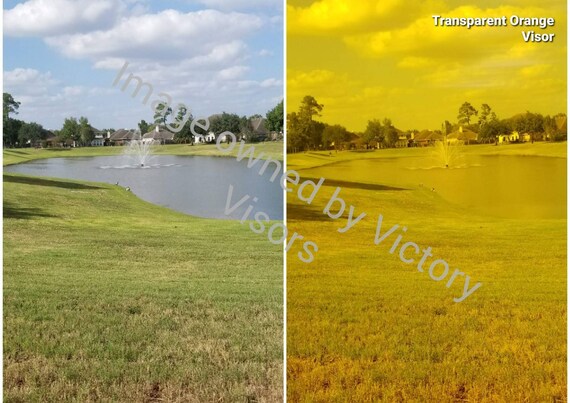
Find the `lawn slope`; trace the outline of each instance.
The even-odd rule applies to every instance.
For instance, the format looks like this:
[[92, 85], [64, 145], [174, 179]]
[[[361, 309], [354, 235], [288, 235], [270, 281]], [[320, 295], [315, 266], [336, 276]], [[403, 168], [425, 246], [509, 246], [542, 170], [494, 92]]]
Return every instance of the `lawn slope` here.
[[36, 178], [4, 174], [4, 401], [184, 401], [192, 402], [277, 401], [282, 399], [282, 250], [237, 222], [194, 218], [146, 203], [118, 186]]
[[[352, 183], [350, 187], [341, 185], [340, 197], [357, 208], [354, 217], [362, 212], [369, 214], [352, 229], [342, 235], [337, 230], [346, 224], [347, 214], [335, 222], [322, 213], [336, 186], [323, 186], [310, 206], [300, 202], [294, 193], [288, 193], [288, 228], [317, 243], [319, 248], [314, 262], [308, 265], [296, 258], [297, 249], [288, 253], [287, 286], [287, 350], [288, 402], [460, 402], [523, 402], [566, 401], [566, 219], [526, 220], [500, 219], [477, 215], [444, 201], [439, 195], [424, 188], [402, 190]], [[454, 303], [452, 298], [461, 295], [463, 283], [447, 288], [444, 283], [432, 280], [428, 274], [400, 261], [397, 253], [389, 254], [395, 235], [382, 244], [374, 245], [378, 213], [384, 216], [383, 233], [396, 224], [408, 227], [402, 242], [414, 241], [422, 248], [432, 246], [434, 258], [446, 259], [451, 269], [459, 268], [484, 285], [462, 303]], [[361, 157], [404, 156], [426, 150], [405, 150], [381, 150], [370, 153], [314, 153], [287, 155], [291, 167], [304, 168]], [[537, 146], [541, 154], [564, 155], [566, 144]], [[514, 154], [516, 147], [481, 146], [468, 148], [468, 152], [502, 151]], [[303, 169], [301, 174], [312, 178], [311, 169]], [[530, 154], [531, 145], [517, 150]]]

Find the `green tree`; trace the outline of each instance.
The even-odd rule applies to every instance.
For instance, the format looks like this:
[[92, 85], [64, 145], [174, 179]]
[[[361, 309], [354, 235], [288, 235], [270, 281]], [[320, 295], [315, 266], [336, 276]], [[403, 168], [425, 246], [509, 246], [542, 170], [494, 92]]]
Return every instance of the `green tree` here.
[[497, 117], [495, 113], [488, 104], [482, 104], [479, 117], [478, 124], [481, 126], [486, 123], [497, 120]]
[[557, 141], [565, 141], [567, 138], [567, 115], [564, 113], [559, 113], [553, 116], [553, 118], [557, 127], [557, 132], [553, 138], [552, 139], [552, 140]]
[[520, 133], [528, 133], [535, 134], [544, 132], [544, 117], [540, 114], [536, 114], [528, 111], [524, 114], [519, 114], [512, 117], [509, 122], [511, 130], [516, 131]]
[[313, 96], [305, 96], [302, 101], [298, 113], [300, 118], [306, 121], [312, 121], [314, 116], [321, 116], [320, 113], [324, 107], [324, 105], [318, 103]]
[[3, 121], [5, 125], [7, 121], [10, 117], [10, 113], [18, 114], [18, 110], [21, 103], [14, 100], [11, 94], [5, 92], [4, 94], [3, 92]]
[[28, 142], [33, 145], [37, 141], [47, 138], [47, 133], [40, 124], [34, 122], [28, 123], [23, 122], [18, 131], [18, 141], [22, 146]]
[[367, 126], [364, 132], [363, 141], [368, 145], [378, 143], [383, 143], [384, 139], [384, 133], [381, 122], [378, 119], [368, 120]]
[[92, 140], [94, 139], [95, 135], [94, 129], [93, 128], [89, 123], [87, 118], [82, 116], [79, 120], [79, 138], [82, 144], [85, 145], [89, 145]]
[[278, 103], [275, 107], [266, 113], [267, 127], [268, 130], [280, 133], [283, 131], [284, 115], [284, 106], [283, 100]]
[[145, 120], [141, 120], [138, 124], [138, 127], [141, 133], [141, 135], [143, 135], [147, 133], [151, 130], [151, 124], [147, 123]]
[[479, 139], [484, 142], [486, 141], [491, 142], [495, 140], [498, 135], [511, 133], [510, 127], [506, 121], [501, 121], [497, 119], [493, 119], [486, 122], [481, 125], [479, 133]]
[[471, 120], [471, 116], [475, 116], [479, 113], [478, 112], [469, 102], [464, 102], [459, 109], [459, 113], [457, 117], [458, 119], [459, 124], [465, 124], [469, 125]]
[[550, 141], [561, 141], [566, 139], [567, 135], [567, 119], [566, 114], [561, 113], [553, 116], [554, 117], [548, 116], [544, 117], [543, 123], [543, 127], [544, 131], [547, 135]]
[[289, 115], [295, 121], [290, 125], [288, 121], [288, 130], [291, 130], [290, 135], [293, 141], [291, 145], [294, 145], [293, 149], [297, 151], [309, 148], [318, 148], [322, 143], [322, 135], [324, 128], [324, 124], [320, 122], [315, 121], [314, 117], [320, 116], [320, 113], [325, 106], [318, 103], [313, 96], [308, 95], [304, 97], [297, 113]]
[[308, 95], [303, 98], [298, 113], [300, 129], [304, 134], [303, 136], [306, 140], [305, 148], [318, 148], [322, 141], [322, 131], [324, 130], [324, 126], [320, 126], [314, 123], [315, 122], [314, 117], [319, 117], [321, 112], [324, 107], [323, 105], [318, 103], [316, 99], [312, 96]]
[[168, 117], [168, 116], [172, 114], [172, 108], [165, 103], [161, 102], [156, 106], [155, 111], [154, 117], [153, 117], [155, 125], [165, 125], [167, 121]]
[[179, 124], [184, 126], [175, 134], [175, 138], [177, 142], [188, 143], [194, 144], [194, 137], [191, 131], [190, 126], [193, 119], [192, 114], [188, 115], [188, 110], [186, 106], [182, 104], [180, 104], [175, 120], [178, 129]]
[[23, 122], [10, 118], [10, 113], [17, 114], [19, 109], [20, 103], [14, 100], [11, 94], [7, 93], [3, 93], [3, 141], [5, 145], [14, 146], [18, 141], [18, 134], [20, 127]]
[[78, 141], [80, 136], [80, 126], [76, 118], [72, 117], [65, 119], [63, 126], [60, 132], [60, 137], [64, 140], [71, 140]]
[[246, 142], [255, 142], [259, 141], [259, 139], [253, 130], [252, 119], [258, 117], [254, 115], [254, 116], [248, 118], [244, 116], [240, 118], [240, 127], [239, 132], [242, 138], [244, 138]]
[[391, 119], [385, 118], [382, 123], [382, 131], [384, 142], [388, 147], [394, 147], [399, 138], [399, 134], [395, 127], [392, 124]]
[[18, 141], [18, 136], [20, 127], [25, 123], [19, 119], [8, 118], [8, 119], [3, 129], [3, 138], [4, 144], [9, 146], [13, 146], [17, 145]]
[[329, 148], [332, 144], [337, 151], [344, 142], [349, 140], [349, 134], [346, 128], [342, 126], [337, 124], [338, 125], [326, 125], [323, 131], [322, 138], [325, 148]]
[[308, 142], [308, 138], [305, 132], [302, 131], [299, 117], [297, 112], [292, 112], [287, 115], [287, 144], [289, 152], [297, 152], [305, 149], [305, 147]]
[[322, 122], [313, 120], [309, 123], [308, 140], [308, 144], [309, 148], [315, 149], [319, 149], [323, 145], [323, 141], [322, 136], [326, 125]]
[[210, 128], [217, 136], [223, 132], [228, 131], [236, 135], [237, 136], [243, 123], [241, 118], [237, 115], [224, 112], [221, 115], [217, 116], [211, 120], [210, 124]]

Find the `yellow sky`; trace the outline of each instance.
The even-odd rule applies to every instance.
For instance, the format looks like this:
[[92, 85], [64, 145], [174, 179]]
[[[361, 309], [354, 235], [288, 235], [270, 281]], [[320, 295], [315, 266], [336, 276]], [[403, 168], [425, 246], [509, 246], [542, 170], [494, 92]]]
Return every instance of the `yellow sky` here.
[[[459, 106], [466, 100], [478, 109], [483, 102], [489, 104], [501, 119], [528, 110], [545, 114], [566, 113], [566, 1], [512, 0], [500, 2], [488, 0], [471, 3], [449, 0], [287, 0], [287, 111], [297, 110], [303, 96], [312, 95], [324, 106], [322, 120], [329, 123], [339, 123], [354, 131], [363, 131], [369, 119], [390, 117], [397, 128], [406, 129], [440, 128], [443, 120], [455, 122]], [[464, 27], [434, 27], [433, 14], [449, 17], [495, 17], [516, 15], [524, 17], [554, 17], [557, 25], [542, 30], [538, 27], [474, 27], [469, 30]], [[530, 30], [557, 35], [552, 43], [524, 42], [522, 32]]]

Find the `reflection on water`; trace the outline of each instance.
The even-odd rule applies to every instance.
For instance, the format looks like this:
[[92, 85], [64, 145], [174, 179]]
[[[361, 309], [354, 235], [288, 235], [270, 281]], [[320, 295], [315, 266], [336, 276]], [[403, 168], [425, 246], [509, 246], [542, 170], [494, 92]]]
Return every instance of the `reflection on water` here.
[[273, 182], [268, 181], [273, 172], [270, 168], [262, 175], [258, 174], [259, 168], [254, 167], [250, 168], [232, 158], [188, 156], [155, 156], [143, 167], [130, 163], [123, 156], [72, 158], [54, 158], [5, 167], [5, 172], [14, 172], [33, 175], [103, 182], [129, 187], [131, 191], [144, 200], [179, 211], [197, 216], [215, 218], [240, 218], [250, 203], [246, 202], [232, 213], [229, 217], [224, 214], [229, 185], [234, 185], [234, 190], [231, 206], [247, 194], [258, 198], [253, 211], [262, 211], [268, 214], [271, 219], [283, 219], [283, 192], [277, 179]]
[[306, 176], [348, 180], [359, 182], [383, 184], [390, 186], [413, 188], [424, 187], [432, 189], [448, 201], [461, 205], [476, 212], [494, 216], [513, 218], [566, 218], [566, 159], [560, 158], [508, 156], [484, 156], [464, 155], [459, 165], [448, 168], [434, 165], [433, 159], [418, 157], [375, 159], [367, 159], [343, 162], [303, 171]]

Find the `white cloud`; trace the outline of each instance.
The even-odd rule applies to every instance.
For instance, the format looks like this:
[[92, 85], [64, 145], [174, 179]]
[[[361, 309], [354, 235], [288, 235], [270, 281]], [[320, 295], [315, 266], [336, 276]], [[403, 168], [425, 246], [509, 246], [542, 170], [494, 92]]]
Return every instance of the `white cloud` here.
[[[240, 81], [251, 68], [245, 64], [250, 58], [250, 52], [245, 41], [250, 34], [260, 29], [265, 23], [258, 15], [238, 13], [226, 13], [214, 10], [207, 10], [184, 13], [173, 10], [166, 10], [157, 14], [124, 17], [116, 26], [109, 30], [53, 37], [45, 41], [69, 57], [92, 60], [96, 68], [119, 71], [126, 61], [129, 63], [127, 75], [131, 73], [151, 84], [156, 91], [168, 93], [177, 102], [189, 102], [195, 92], [200, 91], [207, 97], [214, 93], [234, 91], [232, 96], [239, 96], [236, 85], [230, 85], [227, 81]], [[258, 83], [256, 88], [262, 88]]]
[[50, 128], [57, 128], [64, 117], [85, 115], [89, 107], [85, 97], [85, 88], [81, 86], [63, 86], [61, 81], [53, 78], [51, 72], [41, 72], [34, 69], [16, 68], [10, 71], [5, 71], [3, 75], [4, 81], [4, 91], [12, 94], [15, 100], [21, 103], [19, 110], [18, 118], [27, 121], [36, 121]]
[[284, 3], [280, 0], [198, 0], [198, 2], [208, 7], [223, 10], [242, 10], [263, 9], [267, 9], [272, 8], [281, 10]]
[[272, 24], [277, 25], [281, 25], [283, 22], [283, 17], [280, 15], [275, 15], [269, 19]]
[[111, 58], [106, 58], [102, 60], [97, 61], [94, 63], [94, 67], [98, 69], [120, 70], [123, 65], [124, 65], [125, 61], [125, 60], [121, 58], [117, 58], [109, 57]]
[[234, 80], [243, 77], [249, 70], [250, 69], [246, 66], [234, 66], [222, 70], [219, 72], [217, 76], [222, 80]]
[[[282, 82], [278, 79], [260, 79], [251, 61], [272, 54], [270, 50], [250, 50], [248, 43], [250, 36], [262, 34], [261, 29], [271, 27], [271, 12], [251, 13], [226, 12], [219, 10], [253, 7], [265, 7], [265, 1], [239, 0], [235, 7], [229, 7], [229, 2], [211, 2], [209, 6], [219, 8], [185, 13], [173, 9], [150, 14], [147, 0], [104, 0], [98, 1], [72, 0], [29, 0], [19, 9], [6, 10], [4, 15], [15, 20], [23, 18], [24, 14], [33, 15], [45, 13], [44, 17], [35, 16], [38, 26], [32, 29], [22, 22], [12, 23], [11, 35], [34, 35], [40, 37], [51, 47], [69, 58], [90, 61], [96, 69], [110, 70], [116, 73], [128, 62], [128, 68], [118, 87], [112, 87], [112, 80], [95, 87], [56, 82], [50, 74], [32, 69], [16, 69], [5, 73], [5, 90], [12, 93], [17, 101], [22, 101], [21, 118], [28, 120], [37, 120], [47, 126], [57, 128], [65, 117], [89, 114], [95, 126], [110, 127], [134, 126], [138, 120], [152, 118], [151, 106], [142, 104], [141, 99], [131, 97], [132, 87], [124, 92], [120, 90], [127, 76], [132, 73], [151, 85], [154, 90], [151, 102], [162, 92], [170, 95], [175, 103], [184, 102], [197, 114], [212, 114], [224, 110], [241, 114], [262, 113], [274, 106], [267, 102], [282, 96]], [[104, 19], [106, 3], [116, 4], [112, 19]], [[99, 6], [88, 12], [75, 5], [83, 3], [83, 8], [95, 3]], [[72, 25], [69, 14], [83, 22], [84, 26]], [[71, 10], [62, 11], [68, 3]]]
[[264, 57], [268, 56], [272, 56], [274, 53], [271, 51], [267, 49], [263, 49], [258, 52], [258, 55]]
[[71, 96], [75, 96], [83, 94], [85, 90], [82, 86], [67, 86], [63, 88], [63, 95], [67, 97]]
[[77, 32], [84, 32], [95, 29], [107, 28], [113, 25], [118, 16], [126, 9], [119, 0], [30, 0], [16, 5], [13, 9], [4, 10], [4, 34], [8, 36], [46, 36]]
[[183, 65], [181, 67], [186, 69], [207, 68], [214, 68], [242, 62], [247, 56], [248, 51], [247, 46], [244, 42], [236, 40], [228, 43], [224, 43], [216, 45], [207, 51], [207, 53], [196, 56], [183, 61]]
[[282, 85], [282, 81], [274, 78], [264, 79], [260, 84], [260, 86], [264, 88], [275, 87], [283, 86]]
[[37, 70], [28, 68], [16, 68], [13, 70], [4, 72], [3, 76], [4, 88], [6, 90], [15, 91], [25, 96], [44, 94], [48, 91], [48, 89], [57, 83], [52, 77], [50, 72], [42, 73]]
[[157, 60], [181, 60], [206, 54], [217, 46], [242, 38], [259, 29], [263, 23], [262, 19], [256, 15], [237, 13], [224, 13], [213, 10], [207, 10], [185, 13], [172, 10], [166, 10], [156, 14], [124, 17], [111, 29], [104, 31], [100, 30], [81, 34], [65, 35], [47, 38], [46, 42], [67, 56], [75, 58], [88, 58], [101, 62], [108, 58], [145, 59], [153, 58]]

